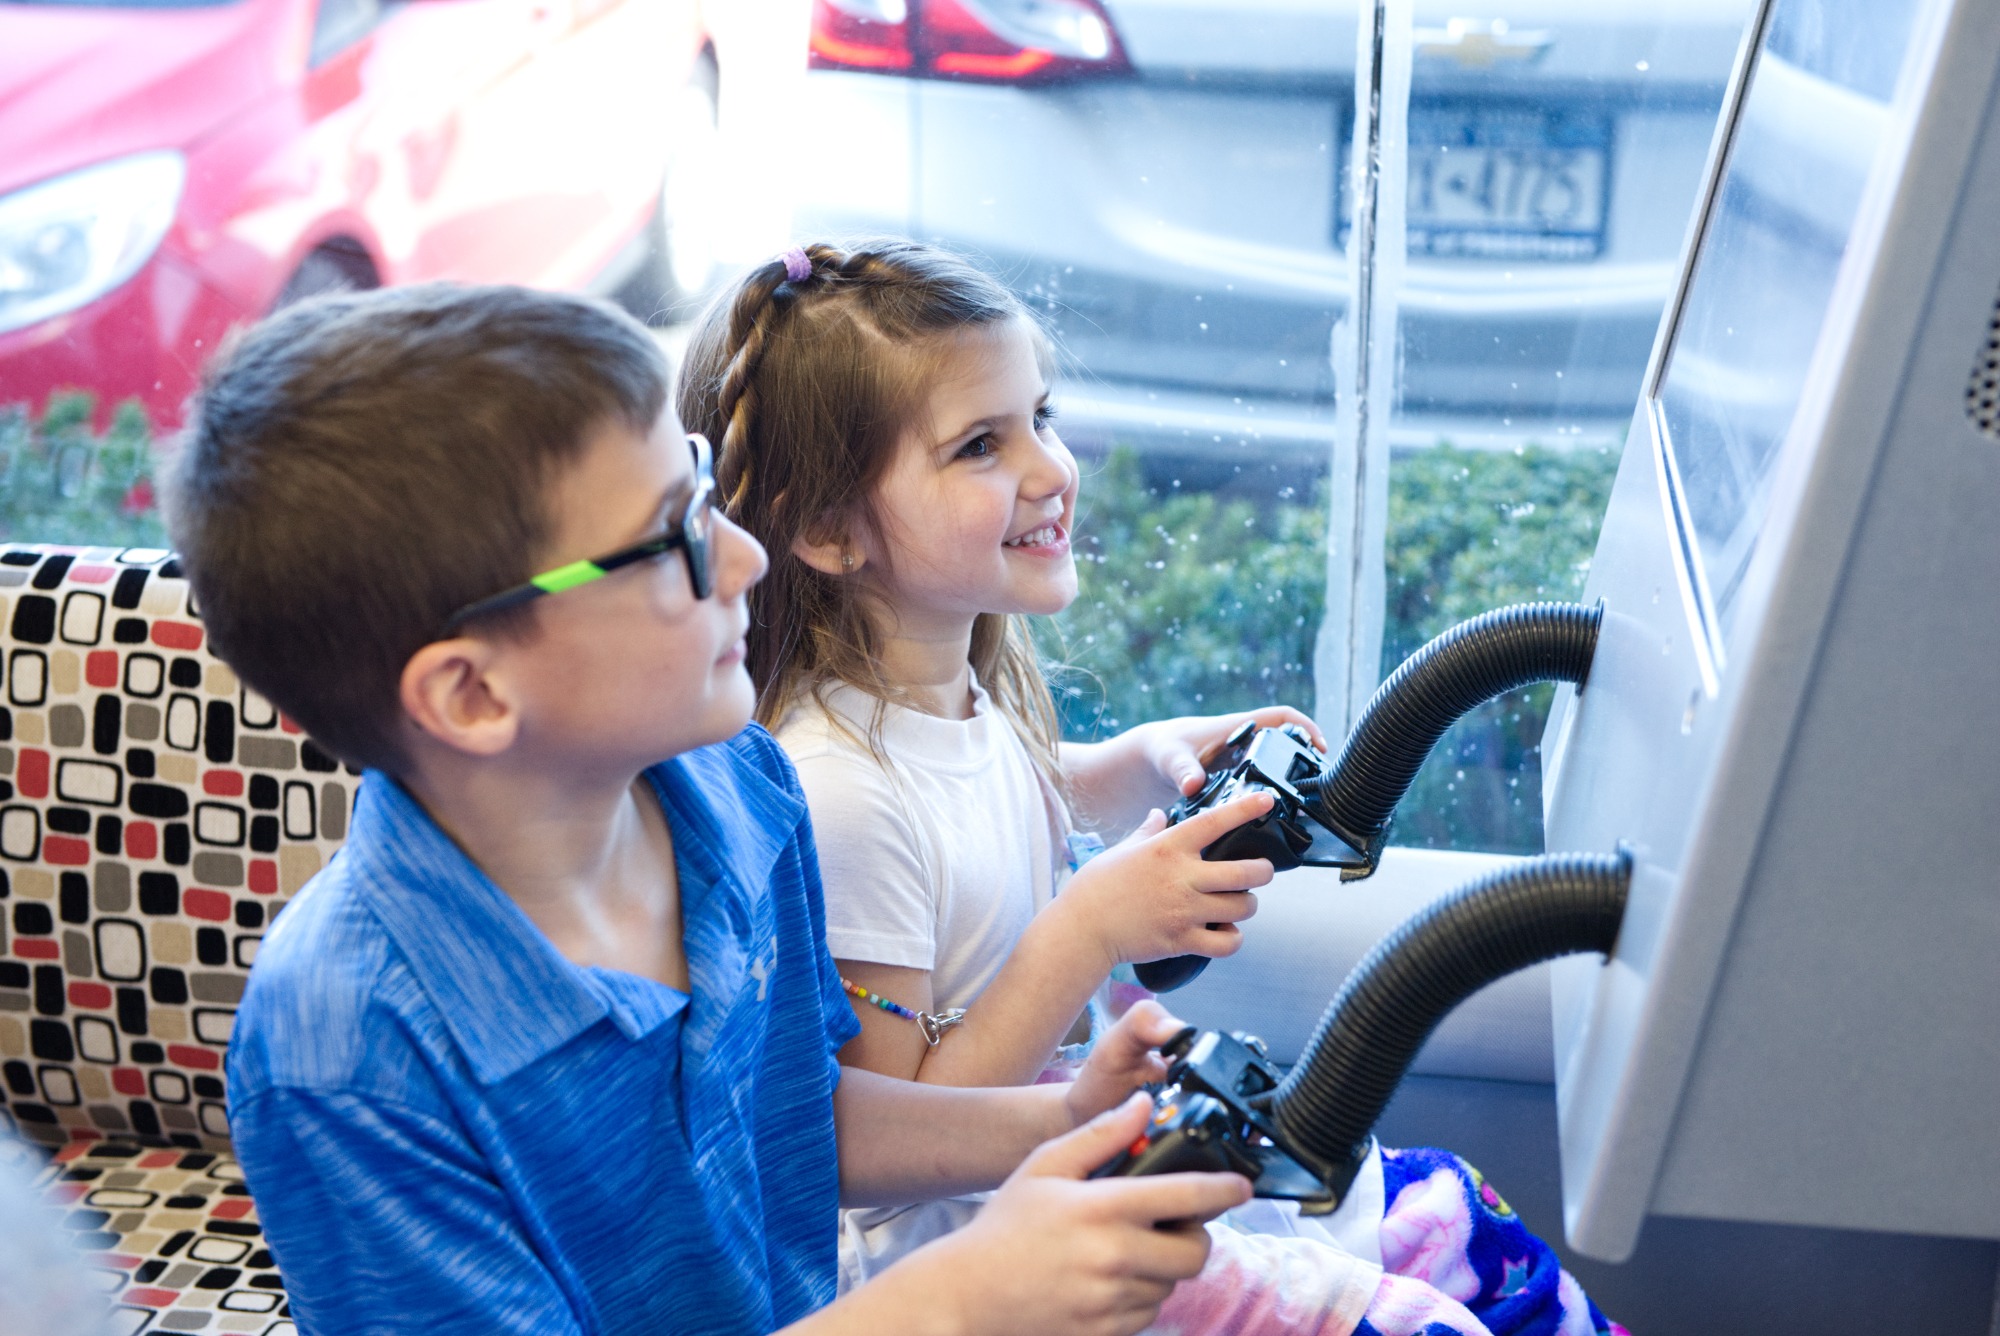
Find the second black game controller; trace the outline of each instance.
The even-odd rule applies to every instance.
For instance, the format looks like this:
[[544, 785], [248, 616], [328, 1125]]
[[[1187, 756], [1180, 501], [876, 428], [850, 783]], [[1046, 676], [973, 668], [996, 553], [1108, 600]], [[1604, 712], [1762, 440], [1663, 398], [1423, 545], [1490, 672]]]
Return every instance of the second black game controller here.
[[1092, 1173], [1091, 1177], [1118, 1177], [1183, 1172], [1233, 1172], [1254, 1179], [1261, 1173], [1261, 1164], [1234, 1135], [1227, 1107], [1208, 1095], [1175, 1093], [1160, 1096], [1146, 1130], [1127, 1149]]
[[1169, 1061], [1168, 1082], [1155, 1096], [1155, 1111], [1143, 1134], [1090, 1176], [1116, 1177], [1185, 1172], [1234, 1172], [1252, 1180], [1256, 1196], [1299, 1201], [1304, 1214], [1324, 1214], [1336, 1209], [1352, 1180], [1352, 1174], [1321, 1175], [1282, 1143], [1275, 1124], [1260, 1104], [1280, 1084], [1278, 1075], [1256, 1038], [1188, 1028], [1160, 1048]]

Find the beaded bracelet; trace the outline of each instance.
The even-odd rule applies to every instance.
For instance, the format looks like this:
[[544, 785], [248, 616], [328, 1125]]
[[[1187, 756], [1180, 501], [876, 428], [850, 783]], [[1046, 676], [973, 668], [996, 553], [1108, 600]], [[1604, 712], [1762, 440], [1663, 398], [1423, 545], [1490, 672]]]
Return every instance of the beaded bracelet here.
[[916, 1023], [929, 1046], [935, 1047], [945, 1031], [961, 1023], [965, 1015], [964, 1009], [952, 1009], [936, 1014], [912, 1010], [842, 977], [841, 986], [849, 995], [889, 1013]]

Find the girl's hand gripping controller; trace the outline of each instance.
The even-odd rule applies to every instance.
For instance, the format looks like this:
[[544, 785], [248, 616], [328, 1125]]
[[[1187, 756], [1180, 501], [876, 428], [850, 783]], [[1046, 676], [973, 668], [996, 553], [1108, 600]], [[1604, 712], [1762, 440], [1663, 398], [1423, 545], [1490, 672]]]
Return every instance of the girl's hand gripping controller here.
[[[1372, 868], [1372, 860], [1329, 827], [1319, 809], [1319, 790], [1329, 769], [1326, 756], [1313, 745], [1305, 729], [1295, 725], [1267, 729], [1247, 722], [1226, 740], [1212, 761], [1207, 780], [1198, 792], [1176, 804], [1167, 818], [1171, 825], [1249, 793], [1268, 791], [1275, 801], [1266, 813], [1229, 831], [1202, 851], [1206, 861], [1266, 858], [1277, 872], [1305, 865], [1358, 869]], [[1208, 964], [1206, 956], [1189, 955], [1136, 964], [1132, 969], [1140, 984], [1155, 993], [1170, 991], [1191, 982]]]

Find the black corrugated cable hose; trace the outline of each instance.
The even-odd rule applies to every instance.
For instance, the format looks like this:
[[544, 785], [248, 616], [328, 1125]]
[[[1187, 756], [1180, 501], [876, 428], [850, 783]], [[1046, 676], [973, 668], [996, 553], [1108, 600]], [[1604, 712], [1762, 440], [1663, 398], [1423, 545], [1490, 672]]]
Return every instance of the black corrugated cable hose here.
[[1594, 951], [1609, 956], [1615, 946], [1632, 876], [1629, 855], [1546, 854], [1502, 868], [1438, 900], [1400, 925], [1354, 968], [1329, 1006], [1299, 1060], [1267, 1101], [1284, 1145], [1328, 1181], [1349, 1181], [1368, 1151], [1373, 1127], [1428, 1036], [1450, 1011], [1482, 987], [1527, 966], [1568, 954]]
[[1441, 734], [1470, 710], [1508, 691], [1543, 681], [1565, 681], [1581, 686], [1588, 675], [1602, 618], [1602, 605], [1544, 602], [1507, 606], [1471, 619], [1437, 636], [1403, 662], [1374, 695], [1327, 774], [1317, 783], [1299, 786], [1329, 827], [1358, 850], [1370, 851]]
[[[1336, 759], [1319, 779], [1298, 781], [1296, 787], [1320, 821], [1368, 859], [1366, 866], [1342, 872], [1344, 881], [1372, 874], [1388, 821], [1443, 732], [1472, 709], [1508, 691], [1543, 681], [1567, 681], [1581, 688], [1588, 676], [1602, 619], [1602, 605], [1540, 602], [1504, 607], [1462, 622], [1431, 640], [1403, 662], [1376, 691]], [[1157, 993], [1189, 984], [1206, 967], [1207, 957], [1189, 955], [1135, 965], [1140, 984]]]

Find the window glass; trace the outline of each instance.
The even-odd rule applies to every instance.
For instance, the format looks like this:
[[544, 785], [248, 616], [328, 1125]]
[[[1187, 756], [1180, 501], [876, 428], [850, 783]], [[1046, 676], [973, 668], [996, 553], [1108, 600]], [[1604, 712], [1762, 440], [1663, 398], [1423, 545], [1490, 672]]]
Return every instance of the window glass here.
[[[614, 294], [651, 319], [696, 295], [713, 235], [675, 222], [713, 209], [715, 78], [712, 43], [689, 6], [646, 0], [455, 0], [440, 4], [375, 0], [113, 0], [109, 3], [0, 2], [0, 393], [0, 539], [104, 544], [161, 541], [151, 442], [177, 427], [204, 362], [236, 327], [316, 291], [441, 279], [500, 281]], [[728, 8], [764, 22], [779, 0], [742, 0]], [[794, 64], [803, 65], [804, 17], [798, 15]]]
[[1921, 4], [1883, 0], [1777, 0], [1732, 136], [1725, 176], [1710, 212], [1659, 396], [1661, 416], [1696, 545], [1705, 611], [1725, 625], [1757, 536], [1777, 448], [1789, 429], [1867, 177], [1888, 121], [1888, 101]]
[[[1356, 7], [1260, 0], [1044, 0], [1032, 5], [936, 0], [818, 0], [806, 120], [872, 153], [813, 156], [801, 169], [797, 236], [901, 231], [971, 251], [1037, 306], [1069, 353], [1057, 424], [1086, 465], [1078, 537], [1083, 596], [1057, 623], [1072, 672], [1057, 682], [1071, 736], [1092, 737], [1150, 718], [1287, 701], [1312, 711], [1336, 734], [1400, 659], [1458, 620], [1509, 602], [1579, 593], [1751, 0], [1589, 6], [1510, 0], [1471, 18], [1419, 17], [1392, 3], [1380, 62], [1363, 61]], [[1398, 814], [1394, 838], [1408, 844], [1522, 850], [1541, 846], [1537, 748], [1549, 693], [1545, 688], [1497, 702], [1451, 732]], [[1376, 143], [1357, 109], [1355, 70], [1387, 67]], [[1030, 42], [1008, 25], [1025, 14], [1091, 40]], [[1383, 350], [1372, 384], [1354, 342], [1367, 320]], [[1359, 228], [1368, 191], [1390, 192], [1394, 206]]]
[[[1572, 597], [1580, 584], [1749, 0], [1577, 6], [1564, 0], [1510, 0], [1472, 20], [1394, 5], [1378, 140], [1357, 110], [1356, 69], [1378, 67], [1352, 5], [1275, 0], [812, 0], [743, 0], [705, 15], [640, 0], [455, 0], [449, 4], [268, 0], [295, 9], [293, 25], [244, 22], [242, 4], [0, 4], [0, 51], [39, 53], [0, 74], [39, 91], [0, 107], [0, 451], [0, 538], [122, 541], [158, 531], [146, 441], [177, 426], [203, 360], [242, 322], [324, 289], [449, 278], [610, 291], [662, 324], [690, 310], [724, 247], [776, 248], [755, 210], [789, 192], [796, 237], [908, 234], [966, 250], [1023, 293], [1064, 345], [1059, 426], [1086, 468], [1079, 536], [1083, 596], [1051, 629], [1066, 728], [1081, 739], [1158, 717], [1289, 701], [1340, 731], [1386, 670], [1451, 622], [1512, 600]], [[1460, 847], [1531, 848], [1539, 843], [1536, 746], [1545, 691], [1501, 703], [1452, 733], [1399, 815], [1399, 840]], [[1778, 36], [1863, 92], [1880, 84], [1880, 44], [1800, 21]], [[1359, 229], [1361, 182], [1392, 205]], [[1380, 365], [1353, 353], [1365, 315]], [[312, 53], [290, 39], [318, 18]]]
[[868, 143], [869, 153], [809, 154], [799, 165], [798, 237], [909, 234], [966, 251], [1019, 291], [1053, 330], [1067, 357], [1056, 426], [1084, 467], [1076, 544], [1083, 591], [1049, 648], [1074, 666], [1054, 682], [1071, 736], [1089, 738], [1156, 717], [1286, 702], [1312, 710], [1314, 647], [1326, 585], [1326, 480], [1334, 432], [1334, 379], [1328, 344], [1346, 293], [1339, 173], [1351, 110], [1356, 34], [1352, 9], [1282, 0], [1049, 0], [971, 5], [952, 0], [823, 0], [816, 8], [804, 123], [822, 127], [826, 143]]
[[[1375, 321], [1395, 320], [1397, 396], [1387, 438], [1386, 582], [1379, 671], [1384, 676], [1427, 639], [1466, 617], [1515, 601], [1578, 598], [1665, 301], [1669, 296], [1725, 86], [1752, 3], [1567, 6], [1510, 0], [1469, 19], [1417, 20], [1411, 39], [1407, 139], [1384, 159], [1407, 162], [1406, 248]], [[1396, 816], [1399, 843], [1528, 851], [1542, 848], [1539, 745], [1552, 687], [1518, 691], [1475, 712], [1447, 733]]]

